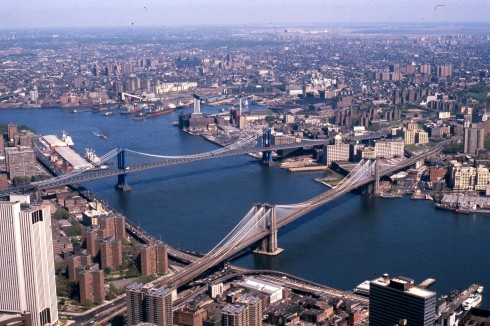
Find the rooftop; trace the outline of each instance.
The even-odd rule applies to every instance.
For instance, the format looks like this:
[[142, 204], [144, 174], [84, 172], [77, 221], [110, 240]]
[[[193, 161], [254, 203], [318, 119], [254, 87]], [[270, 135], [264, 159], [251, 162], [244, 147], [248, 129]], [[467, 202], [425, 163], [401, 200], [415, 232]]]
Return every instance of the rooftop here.
[[[372, 281], [371, 280], [371, 285], [374, 284], [385, 287], [389, 287], [395, 290], [403, 291], [393, 286], [391, 285], [395, 282], [401, 284], [410, 283], [410, 279], [404, 278], [403, 277], [393, 278], [387, 283], [383, 277], [381, 277]], [[414, 287], [412, 282], [412, 284], [407, 284], [407, 290], [403, 292], [405, 292], [411, 295], [421, 298], [425, 299], [436, 295], [436, 293], [431, 291], [426, 290], [415, 286]]]
[[226, 304], [228, 305], [224, 306], [222, 310], [223, 314], [234, 315], [236, 315], [242, 313], [246, 308], [246, 306], [244, 305], [232, 304]]
[[258, 290], [258, 291], [270, 294], [274, 293], [283, 289], [281, 286], [265, 281], [253, 278], [248, 278], [244, 282], [240, 283], [240, 285], [246, 288]]
[[152, 289], [148, 290], [147, 294], [149, 295], [156, 296], [164, 297], [171, 293], [172, 290], [169, 288], [160, 288], [156, 289]]
[[132, 291], [138, 291], [142, 289], [144, 285], [143, 283], [138, 283], [134, 282], [136, 283], [132, 283], [127, 286], [127, 290]]
[[72, 165], [74, 169], [78, 169], [84, 167], [89, 167], [93, 166], [89, 163], [77, 153], [75, 151], [68, 147], [56, 147], [56, 152], [63, 157], [66, 161]]
[[52, 147], [66, 147], [67, 145], [64, 141], [60, 140], [57, 136], [53, 135], [46, 135], [42, 138]]

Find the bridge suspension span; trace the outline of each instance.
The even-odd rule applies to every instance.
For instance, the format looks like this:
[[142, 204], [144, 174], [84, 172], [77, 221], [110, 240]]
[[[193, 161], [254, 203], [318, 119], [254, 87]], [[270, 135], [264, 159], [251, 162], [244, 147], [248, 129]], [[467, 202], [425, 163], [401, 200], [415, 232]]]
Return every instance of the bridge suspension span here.
[[75, 184], [87, 181], [113, 176], [117, 176], [118, 180], [117, 186], [124, 190], [130, 189], [126, 181], [127, 174], [140, 171], [168, 166], [237, 155], [250, 154], [248, 153], [270, 152], [279, 150], [300, 148], [304, 147], [308, 148], [325, 144], [325, 140], [304, 140], [287, 144], [273, 145], [268, 143], [265, 147], [262, 141], [262, 136], [257, 132], [252, 132], [243, 137], [236, 142], [224, 147], [207, 152], [195, 154], [181, 155], [162, 155], [121, 148], [116, 148], [103, 155], [96, 163], [89, 164], [66, 173], [61, 174], [53, 178], [28, 184], [2, 191], [0, 191], [0, 196], [4, 196], [12, 193], [43, 189], [70, 184]]
[[249, 247], [259, 243], [259, 252], [274, 255], [281, 251], [277, 246], [277, 229], [284, 226], [299, 217], [338, 197], [362, 184], [372, 182], [378, 162], [374, 160], [363, 160], [334, 188], [306, 201], [295, 204], [281, 205], [259, 204], [254, 205], [231, 231], [212, 249], [203, 257], [202, 257], [159, 285], [177, 287], [186, 283], [220, 262], [235, 256]]
[[346, 177], [333, 188], [301, 203], [281, 205], [259, 204], [254, 205], [227, 236], [204, 256], [189, 265], [174, 275], [160, 282], [151, 285], [156, 286], [163, 286], [176, 288], [195, 278], [213, 266], [223, 261], [234, 257], [252, 246], [259, 244], [258, 252], [273, 255], [281, 252], [277, 245], [277, 230], [300, 217], [352, 190], [377, 181], [382, 176], [388, 175], [437, 153], [448, 141], [440, 143], [432, 149], [393, 164], [376, 159], [363, 159], [352, 169]]

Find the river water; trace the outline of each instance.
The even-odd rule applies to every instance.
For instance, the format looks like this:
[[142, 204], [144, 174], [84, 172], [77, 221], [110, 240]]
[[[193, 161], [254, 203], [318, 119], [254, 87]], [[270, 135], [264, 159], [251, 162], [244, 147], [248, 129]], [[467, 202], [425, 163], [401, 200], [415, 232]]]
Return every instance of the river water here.
[[[448, 211], [436, 210], [430, 201], [413, 201], [406, 197], [399, 199], [378, 199], [349, 193], [290, 224], [279, 232], [279, 245], [285, 251], [275, 258], [248, 254], [234, 263], [251, 268], [274, 269], [289, 273], [340, 289], [351, 289], [366, 279], [372, 279], [384, 273], [412, 277], [418, 283], [430, 277], [438, 281], [430, 289], [441, 295], [457, 288], [465, 288], [474, 283], [480, 283], [490, 290], [490, 253], [489, 249], [490, 215], [458, 215]], [[265, 167], [249, 156], [237, 156], [161, 168], [129, 175], [128, 181], [133, 190], [125, 193], [114, 190], [116, 180], [111, 178], [88, 182], [84, 185], [143, 228], [171, 245], [194, 251], [206, 252], [215, 246], [238, 222], [257, 201], [278, 204], [299, 203], [328, 189], [313, 180], [322, 173], [289, 173], [276, 167]], [[121, 147], [154, 154], [177, 155], [206, 152], [218, 147], [199, 137], [186, 134], [170, 124], [178, 119], [178, 112], [140, 121], [133, 121], [129, 115], [103, 116], [99, 113], [70, 113], [70, 109], [0, 110], [0, 123], [12, 122], [30, 126], [40, 134], [56, 134], [65, 129], [73, 138], [76, 150], [82, 154], [86, 148], [93, 148], [99, 156], [116, 147]], [[107, 141], [96, 137], [93, 132], [107, 134]], [[218, 108], [204, 107], [203, 112], [215, 112]], [[484, 295], [483, 307], [490, 306], [490, 300]]]

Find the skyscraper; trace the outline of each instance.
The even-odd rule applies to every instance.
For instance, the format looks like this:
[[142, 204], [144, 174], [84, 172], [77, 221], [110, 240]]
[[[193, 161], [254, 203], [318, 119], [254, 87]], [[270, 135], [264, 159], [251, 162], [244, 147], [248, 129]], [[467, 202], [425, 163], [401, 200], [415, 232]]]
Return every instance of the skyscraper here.
[[408, 325], [421, 326], [434, 326], [436, 301], [436, 293], [413, 286], [413, 280], [407, 278], [401, 277], [390, 279], [386, 274], [382, 277], [371, 282], [370, 281], [369, 324], [379, 326], [388, 326], [397, 325], [401, 319], [407, 320]]
[[48, 206], [22, 204], [18, 202], [0, 202], [0, 267], [0, 310], [20, 313], [29, 312], [32, 325], [51, 325], [58, 322], [58, 317], [53, 252], [50, 210]]

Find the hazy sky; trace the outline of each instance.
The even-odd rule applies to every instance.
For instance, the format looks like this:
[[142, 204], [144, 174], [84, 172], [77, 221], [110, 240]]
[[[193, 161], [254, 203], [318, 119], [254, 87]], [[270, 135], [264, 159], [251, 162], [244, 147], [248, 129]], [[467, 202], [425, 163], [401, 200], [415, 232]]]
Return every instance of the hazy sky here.
[[212, 25], [275, 24], [388, 22], [490, 22], [490, 0], [311, 0], [160, 0], [0, 0], [0, 29], [40, 27], [120, 26], [149, 26]]

